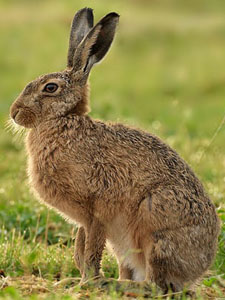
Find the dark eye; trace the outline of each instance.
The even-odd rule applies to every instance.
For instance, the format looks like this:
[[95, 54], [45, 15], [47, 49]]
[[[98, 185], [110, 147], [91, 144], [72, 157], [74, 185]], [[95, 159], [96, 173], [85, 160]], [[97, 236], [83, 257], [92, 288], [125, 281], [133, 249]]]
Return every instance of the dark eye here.
[[50, 93], [54, 93], [58, 88], [58, 85], [55, 83], [50, 83], [46, 84], [43, 91]]

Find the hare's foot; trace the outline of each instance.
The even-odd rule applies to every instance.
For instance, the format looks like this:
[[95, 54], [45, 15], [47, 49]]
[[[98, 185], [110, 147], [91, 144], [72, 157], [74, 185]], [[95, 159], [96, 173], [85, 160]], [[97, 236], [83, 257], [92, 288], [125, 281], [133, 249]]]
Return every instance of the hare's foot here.
[[96, 276], [94, 276], [90, 277], [92, 276], [87, 277], [83, 276], [80, 281], [79, 284], [81, 286], [86, 286], [84, 287], [93, 286], [98, 286], [99, 279], [101, 282], [101, 280], [104, 281], [104, 277], [100, 274]]
[[171, 293], [175, 293], [182, 292], [182, 291], [184, 287], [184, 279], [180, 277], [171, 276], [172, 271], [169, 264], [169, 260], [167, 259], [161, 259], [157, 256], [158, 257], [154, 257], [153, 254], [149, 260], [152, 262], [147, 265], [146, 274], [147, 279], [155, 283], [162, 290], [163, 294]]
[[186, 289], [185, 284], [185, 280], [181, 278], [177, 277], [172, 277], [168, 274], [168, 270], [169, 268], [168, 263], [166, 263], [162, 260], [158, 260], [158, 264], [153, 267], [150, 265], [147, 266], [147, 274], [148, 282], [152, 282], [150, 284], [152, 288], [154, 294], [158, 295], [159, 294], [163, 294], [164, 298], [167, 295], [171, 297], [171, 299], [184, 299], [182, 298], [185, 294], [185, 296], [189, 296], [191, 299], [194, 298], [195, 294], [194, 290], [188, 289]]
[[106, 279], [107, 278], [103, 278], [96, 281], [97, 287], [108, 291], [113, 290], [121, 293], [125, 295], [142, 296], [148, 297], [151, 296], [152, 292], [151, 286], [149, 283], [142, 281], [144, 282], [137, 282], [130, 280], [117, 280], [112, 278]]

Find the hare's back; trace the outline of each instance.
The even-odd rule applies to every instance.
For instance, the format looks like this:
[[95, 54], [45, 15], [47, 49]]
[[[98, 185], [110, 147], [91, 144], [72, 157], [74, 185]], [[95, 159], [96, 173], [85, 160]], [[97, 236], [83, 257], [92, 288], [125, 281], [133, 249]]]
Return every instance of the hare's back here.
[[122, 124], [113, 124], [106, 127], [103, 134], [101, 134], [101, 145], [106, 145], [113, 151], [116, 157], [117, 153], [124, 154], [124, 160], [136, 162], [138, 164], [139, 170], [144, 170], [147, 172], [157, 172], [163, 176], [170, 178], [186, 179], [190, 177], [192, 181], [199, 181], [187, 163], [179, 156], [177, 152], [164, 142], [158, 137], [150, 133], [137, 129], [131, 128]]

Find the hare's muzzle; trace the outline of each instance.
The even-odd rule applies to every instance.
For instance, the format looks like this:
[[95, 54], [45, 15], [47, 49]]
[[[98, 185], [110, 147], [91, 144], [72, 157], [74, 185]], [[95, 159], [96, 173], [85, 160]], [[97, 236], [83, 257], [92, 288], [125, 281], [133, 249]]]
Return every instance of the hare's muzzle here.
[[10, 109], [10, 116], [13, 121], [17, 124], [26, 128], [31, 128], [33, 127], [36, 120], [36, 116], [34, 110], [33, 110], [29, 107], [24, 105], [21, 101], [16, 100], [12, 105]]
[[11, 107], [10, 110], [10, 115], [12, 119], [16, 122], [16, 118], [20, 111], [22, 107], [19, 103], [14, 102]]

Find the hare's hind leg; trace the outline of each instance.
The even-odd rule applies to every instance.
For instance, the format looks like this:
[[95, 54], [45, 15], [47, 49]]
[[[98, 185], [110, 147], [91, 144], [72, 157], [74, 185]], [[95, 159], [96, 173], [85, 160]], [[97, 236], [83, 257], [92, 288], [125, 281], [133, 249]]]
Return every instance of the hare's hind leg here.
[[212, 250], [208, 250], [204, 240], [204, 234], [206, 237], [206, 231], [199, 226], [192, 225], [171, 230], [163, 230], [155, 232], [153, 235], [154, 242], [148, 255], [146, 263], [147, 265], [147, 273], [156, 284], [165, 292], [171, 291], [176, 292], [182, 291], [184, 287], [192, 283], [206, 271], [210, 264], [209, 253]]
[[75, 248], [74, 257], [76, 266], [79, 270], [82, 276], [83, 273], [84, 267], [84, 260], [85, 242], [85, 232], [84, 227], [79, 227], [77, 232], [76, 235], [75, 244]]

